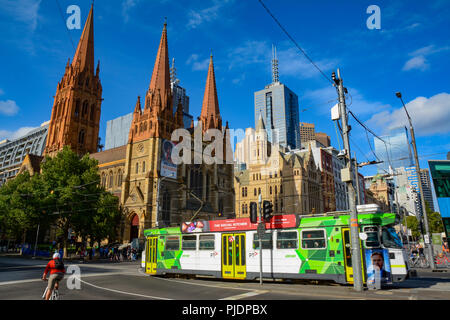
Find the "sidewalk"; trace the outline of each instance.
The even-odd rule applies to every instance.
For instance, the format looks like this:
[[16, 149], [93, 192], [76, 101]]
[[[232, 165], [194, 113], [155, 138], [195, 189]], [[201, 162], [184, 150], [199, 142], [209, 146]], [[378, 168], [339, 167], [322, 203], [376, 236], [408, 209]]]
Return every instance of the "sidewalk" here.
[[[140, 259], [133, 261], [111, 261], [107, 258], [102, 258], [96, 257], [91, 260], [89, 258], [85, 258], [84, 261], [77, 256], [73, 256], [68, 258], [64, 258], [64, 261], [88, 264], [94, 264], [92, 263], [99, 264], [141, 264]], [[48, 261], [52, 259], [49, 257], [41, 257], [39, 256], [33, 257], [29, 255], [22, 255], [19, 253], [0, 253], [0, 258], [5, 257], [5, 258], [20, 259], [27, 260], [44, 261]]]

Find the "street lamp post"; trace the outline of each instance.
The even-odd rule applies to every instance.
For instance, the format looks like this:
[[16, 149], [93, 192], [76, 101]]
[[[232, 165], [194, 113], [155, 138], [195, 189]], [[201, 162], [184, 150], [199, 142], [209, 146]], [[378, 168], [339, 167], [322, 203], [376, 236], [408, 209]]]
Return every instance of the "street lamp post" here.
[[423, 219], [424, 219], [426, 238], [424, 234], [425, 246], [427, 249], [428, 256], [431, 269], [434, 270], [435, 268], [434, 261], [434, 257], [432, 245], [430, 243], [430, 236], [428, 220], [426, 211], [426, 207], [420, 175], [420, 167], [418, 157], [414, 131], [411, 119], [404, 103], [400, 92], [396, 92], [396, 95], [401, 101], [409, 122], [412, 142], [415, 161], [416, 172], [418, 179], [419, 191], [421, 200], [422, 208]]

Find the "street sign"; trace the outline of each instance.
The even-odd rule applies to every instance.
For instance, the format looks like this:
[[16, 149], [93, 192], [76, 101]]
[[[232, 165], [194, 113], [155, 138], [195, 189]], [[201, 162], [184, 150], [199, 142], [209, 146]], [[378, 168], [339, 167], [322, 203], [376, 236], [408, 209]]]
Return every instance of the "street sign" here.
[[265, 231], [265, 224], [263, 223], [259, 223], [257, 229], [258, 238], [261, 239], [264, 237]]

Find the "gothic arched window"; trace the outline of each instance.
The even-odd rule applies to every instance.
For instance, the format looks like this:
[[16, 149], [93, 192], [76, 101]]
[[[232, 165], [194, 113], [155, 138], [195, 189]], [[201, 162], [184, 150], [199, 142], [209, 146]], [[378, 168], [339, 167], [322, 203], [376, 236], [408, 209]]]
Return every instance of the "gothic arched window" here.
[[109, 188], [112, 188], [113, 187], [114, 175], [112, 171], [110, 171], [109, 176]]
[[81, 129], [80, 133], [79, 131], [78, 142], [80, 144], [84, 144], [85, 134], [85, 133], [84, 129]]
[[90, 120], [92, 121], [96, 119], [94, 119], [95, 115], [95, 109], [96, 105], [94, 103], [91, 107], [90, 114]]
[[82, 112], [82, 117], [85, 118], [87, 114], [88, 110], [88, 101], [84, 101], [83, 103]]
[[117, 186], [121, 187], [122, 183], [122, 177], [123, 175], [121, 170], [119, 168], [117, 178]]
[[76, 100], [75, 109], [74, 116], [77, 117], [79, 117], [80, 111], [80, 100], [78, 99]]

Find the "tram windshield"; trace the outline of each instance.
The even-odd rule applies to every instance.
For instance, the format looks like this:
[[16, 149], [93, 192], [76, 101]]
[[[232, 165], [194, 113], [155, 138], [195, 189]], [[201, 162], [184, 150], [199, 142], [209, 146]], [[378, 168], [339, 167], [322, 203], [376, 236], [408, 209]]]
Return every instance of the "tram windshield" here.
[[393, 227], [383, 227], [382, 230], [382, 241], [383, 245], [385, 248], [389, 248], [402, 249], [403, 247], [402, 242], [400, 238]]

